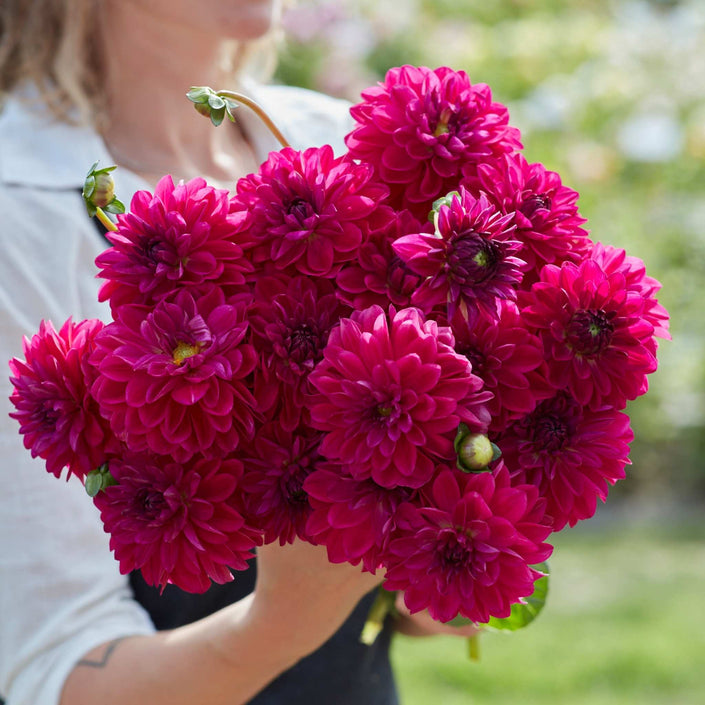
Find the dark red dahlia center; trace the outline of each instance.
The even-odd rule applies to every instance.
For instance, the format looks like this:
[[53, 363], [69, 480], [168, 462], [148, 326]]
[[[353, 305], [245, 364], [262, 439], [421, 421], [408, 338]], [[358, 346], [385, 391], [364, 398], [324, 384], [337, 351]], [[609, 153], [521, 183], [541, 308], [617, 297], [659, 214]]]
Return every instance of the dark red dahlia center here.
[[311, 470], [311, 459], [309, 455], [304, 455], [285, 462], [286, 472], [281, 476], [280, 485], [280, 490], [285, 501], [291, 505], [297, 505], [308, 504], [308, 495], [304, 489], [304, 483]]
[[406, 263], [399, 257], [395, 255], [390, 261], [387, 270], [387, 287], [392, 291], [401, 294], [411, 294], [418, 286], [421, 280], [419, 275], [411, 271]]
[[297, 197], [290, 202], [287, 208], [287, 215], [294, 217], [296, 221], [302, 224], [309, 218], [316, 214], [311, 204], [303, 198]]
[[287, 350], [290, 357], [295, 363], [301, 363], [314, 358], [317, 356], [321, 346], [320, 336], [307, 324], [303, 324], [292, 331], [288, 339]]
[[464, 534], [459, 534], [451, 530], [442, 532], [437, 549], [436, 556], [441, 568], [445, 571], [453, 573], [459, 572], [468, 568], [473, 556], [473, 551], [470, 537]]
[[461, 345], [456, 345], [456, 352], [465, 356], [471, 363], [472, 372], [477, 375], [482, 376], [482, 371], [485, 364], [485, 355], [478, 349], [469, 345], [465, 346]]
[[481, 283], [492, 276], [496, 270], [501, 258], [501, 253], [496, 245], [479, 234], [472, 232], [457, 235], [450, 245], [448, 255], [448, 267], [450, 275], [455, 279], [463, 283]]
[[161, 239], [154, 237], [148, 239], [144, 239], [141, 244], [141, 253], [144, 259], [153, 264], [157, 264], [161, 262], [163, 258], [164, 245]]
[[570, 436], [570, 429], [564, 420], [557, 416], [543, 416], [538, 419], [533, 428], [533, 442], [543, 450], [552, 451], [560, 450], [564, 445]]
[[51, 403], [45, 402], [38, 407], [33, 414], [33, 421], [41, 426], [41, 428], [48, 430], [54, 430], [62, 415]]
[[566, 341], [568, 345], [577, 355], [594, 356], [605, 350], [610, 344], [614, 330], [608, 314], [601, 310], [580, 310], [575, 312], [571, 318], [566, 330]]
[[377, 422], [382, 423], [388, 426], [398, 420], [401, 414], [401, 410], [398, 402], [394, 400], [390, 400], [379, 403], [373, 408], [373, 417]]
[[545, 194], [532, 194], [523, 201], [518, 210], [530, 220], [536, 213], [539, 209], [550, 210], [552, 203], [551, 199]]
[[166, 501], [162, 493], [150, 488], [143, 487], [135, 494], [135, 508], [140, 516], [148, 520], [153, 520], [157, 518], [167, 505]]

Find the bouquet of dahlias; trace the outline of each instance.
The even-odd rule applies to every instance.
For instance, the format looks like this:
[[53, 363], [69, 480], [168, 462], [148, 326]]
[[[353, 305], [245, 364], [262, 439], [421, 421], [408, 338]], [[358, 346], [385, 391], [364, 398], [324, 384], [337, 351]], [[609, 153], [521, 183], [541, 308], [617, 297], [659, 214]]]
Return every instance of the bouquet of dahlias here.
[[[340, 157], [328, 146], [297, 151], [288, 146], [270, 154], [257, 173], [239, 180], [233, 196], [198, 179], [176, 185], [165, 175], [153, 193], [139, 192], [108, 235], [111, 245], [96, 261], [113, 321], [67, 321], [57, 330], [47, 321], [25, 345], [25, 360], [12, 359], [15, 414], [26, 446], [57, 478], [64, 470], [84, 482], [100, 513], [122, 573], [140, 569], [148, 583], [199, 591], [232, 579], [259, 543], [300, 539], [326, 545], [331, 562], [350, 562], [379, 575], [388, 591], [401, 591], [411, 613], [425, 609], [443, 623], [459, 617], [480, 624], [507, 617], [533, 593], [551, 549], [549, 534], [592, 516], [612, 484], [624, 477], [632, 434], [624, 405], [647, 390], [647, 375], [656, 369], [656, 337], [668, 338], [668, 315], [655, 296], [661, 285], [646, 275], [643, 262], [616, 248], [591, 241], [577, 208], [578, 195], [541, 164], [524, 160], [519, 133], [485, 84], [472, 84], [463, 71], [406, 66], [393, 69], [350, 110], [355, 123]], [[199, 87], [188, 96], [216, 124], [231, 114], [234, 94]], [[102, 170], [90, 172], [86, 192], [119, 212]]]

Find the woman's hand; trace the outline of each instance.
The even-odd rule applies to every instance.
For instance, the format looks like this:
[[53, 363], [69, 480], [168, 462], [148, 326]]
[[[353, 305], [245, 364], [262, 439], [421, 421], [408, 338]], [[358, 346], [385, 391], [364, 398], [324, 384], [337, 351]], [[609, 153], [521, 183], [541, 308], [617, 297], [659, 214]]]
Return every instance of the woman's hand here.
[[303, 656], [324, 643], [342, 624], [360, 599], [381, 582], [380, 578], [347, 563], [335, 564], [329, 563], [325, 546], [315, 546], [298, 540], [291, 544], [283, 546], [272, 544], [258, 548], [258, 577], [251, 611], [255, 617], [276, 622], [281, 639], [287, 633]]

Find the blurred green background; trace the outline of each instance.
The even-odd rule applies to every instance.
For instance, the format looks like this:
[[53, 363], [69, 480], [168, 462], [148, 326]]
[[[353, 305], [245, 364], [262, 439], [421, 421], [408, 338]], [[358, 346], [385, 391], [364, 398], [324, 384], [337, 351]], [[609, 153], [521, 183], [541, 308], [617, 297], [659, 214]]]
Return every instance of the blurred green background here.
[[489, 83], [497, 100], [509, 105], [512, 123], [521, 129], [527, 158], [560, 173], [565, 184], [581, 192], [580, 205], [594, 239], [619, 246], [645, 261], [648, 273], [663, 283], [660, 300], [671, 313], [673, 341], [660, 343], [660, 370], [652, 376], [650, 393], [629, 405], [635, 434], [627, 480], [619, 483], [594, 519], [556, 536], [551, 593], [545, 614], [523, 634], [483, 636], [483, 657], [479, 664], [467, 662], [463, 644], [454, 639], [397, 639], [394, 649], [404, 705], [470, 703], [672, 704], [687, 705], [705, 702], [699, 675], [705, 653], [705, 474], [702, 463], [705, 440], [705, 298], [700, 287], [705, 281], [705, 6], [703, 0], [416, 0], [298, 0], [285, 16], [286, 40], [277, 79], [357, 101], [360, 91], [380, 79], [389, 67], [409, 63], [465, 69], [473, 82]]

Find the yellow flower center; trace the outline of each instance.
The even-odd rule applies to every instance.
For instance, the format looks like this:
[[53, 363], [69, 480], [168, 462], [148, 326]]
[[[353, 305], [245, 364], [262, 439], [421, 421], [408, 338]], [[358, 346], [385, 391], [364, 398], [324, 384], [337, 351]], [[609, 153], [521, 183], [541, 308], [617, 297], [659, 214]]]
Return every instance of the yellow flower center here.
[[192, 344], [183, 342], [179, 342], [173, 352], [172, 357], [175, 364], [180, 365], [187, 359], [194, 356], [200, 352], [202, 346], [199, 344]]

